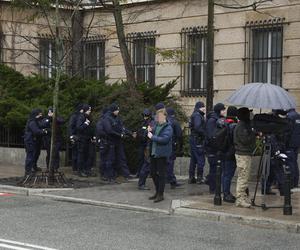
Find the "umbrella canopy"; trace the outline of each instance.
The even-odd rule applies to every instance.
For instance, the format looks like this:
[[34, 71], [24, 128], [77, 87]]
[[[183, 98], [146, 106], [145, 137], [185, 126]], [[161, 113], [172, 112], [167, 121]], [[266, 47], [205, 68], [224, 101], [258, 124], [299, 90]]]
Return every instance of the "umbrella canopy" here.
[[233, 105], [242, 106], [261, 109], [279, 109], [286, 110], [296, 108], [296, 102], [289, 94], [286, 90], [276, 85], [268, 83], [249, 83], [234, 92], [226, 101]]

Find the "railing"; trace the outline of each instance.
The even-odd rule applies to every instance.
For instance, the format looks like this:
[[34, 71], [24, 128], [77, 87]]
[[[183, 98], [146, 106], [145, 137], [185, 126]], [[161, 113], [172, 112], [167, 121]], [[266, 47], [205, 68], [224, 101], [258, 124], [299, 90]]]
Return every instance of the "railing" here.
[[22, 128], [6, 128], [2, 126], [0, 126], [0, 146], [5, 147], [24, 147], [24, 139], [23, 141], [24, 129]]

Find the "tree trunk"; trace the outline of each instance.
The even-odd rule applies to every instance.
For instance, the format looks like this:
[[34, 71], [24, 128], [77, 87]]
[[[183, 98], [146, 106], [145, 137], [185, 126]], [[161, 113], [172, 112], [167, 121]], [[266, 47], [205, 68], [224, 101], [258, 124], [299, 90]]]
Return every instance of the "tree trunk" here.
[[49, 176], [50, 182], [54, 182], [54, 171], [55, 171], [53, 163], [54, 161], [54, 152], [56, 145], [57, 118], [58, 104], [59, 86], [61, 74], [62, 66], [62, 41], [60, 40], [59, 23], [59, 0], [56, 0], [55, 19], [55, 50], [57, 54], [56, 57], [56, 62], [54, 62], [56, 69], [55, 84], [53, 92], [53, 115], [52, 119], [51, 140], [50, 153], [49, 172]]
[[206, 105], [207, 111], [211, 111], [213, 107], [214, 89], [214, 0], [208, 0], [208, 14], [207, 35], [207, 88]]
[[130, 88], [132, 89], [135, 87], [136, 83], [134, 68], [131, 59], [126, 40], [123, 21], [122, 14], [122, 8], [120, 5], [119, 0], [113, 0], [114, 6], [113, 14], [114, 16], [117, 34], [118, 39], [121, 53], [126, 73], [126, 78]]

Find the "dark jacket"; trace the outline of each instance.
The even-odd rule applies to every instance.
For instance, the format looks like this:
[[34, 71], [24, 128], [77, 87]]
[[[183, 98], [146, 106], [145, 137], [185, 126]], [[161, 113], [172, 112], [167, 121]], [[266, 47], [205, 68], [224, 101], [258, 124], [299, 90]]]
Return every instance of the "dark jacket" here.
[[214, 136], [217, 124], [217, 122], [220, 117], [220, 115], [215, 112], [212, 112], [207, 115], [206, 132], [206, 139], [205, 137], [206, 144], [205, 142], [206, 147], [206, 151], [209, 153], [216, 153], [216, 150], [211, 147], [210, 147], [209, 143], [211, 138]]
[[90, 129], [91, 123], [88, 125], [86, 122], [87, 118], [89, 120], [87, 116], [85, 114], [81, 113], [80, 113], [77, 119], [76, 124], [76, 135], [77, 135], [79, 139], [83, 139], [87, 140], [90, 139]]
[[69, 119], [68, 128], [68, 134], [69, 136], [76, 135], [76, 128], [77, 120], [80, 114], [80, 113], [81, 112], [77, 111], [73, 113]]
[[171, 116], [167, 118], [169, 122], [172, 127], [173, 131], [173, 135], [172, 139], [173, 149], [174, 152], [179, 151], [180, 153], [183, 149], [183, 134], [182, 129], [180, 125], [180, 124], [175, 117]]
[[118, 117], [120, 116], [116, 116], [111, 112], [109, 111], [105, 116], [103, 123], [105, 134], [106, 132], [108, 142], [116, 144], [118, 144], [120, 143], [122, 138], [126, 135], [132, 135], [131, 131], [130, 131], [124, 127], [122, 120]]
[[234, 142], [236, 154], [241, 155], [252, 155], [255, 149], [256, 145], [256, 138], [255, 133], [251, 128], [250, 123], [244, 122], [245, 121], [240, 121], [237, 125], [234, 130]]
[[290, 148], [298, 148], [300, 145], [300, 116], [295, 110], [291, 110], [287, 113], [287, 117], [291, 122], [291, 127], [287, 133], [286, 132], [288, 140], [287, 141], [287, 147]]
[[225, 159], [228, 160], [235, 160], [235, 155], [234, 138], [234, 131], [238, 121], [237, 120], [236, 118], [227, 117], [225, 121], [227, 125], [228, 129], [229, 137], [228, 148], [226, 152], [225, 153]]
[[36, 119], [35, 117], [37, 116], [40, 111], [37, 109], [34, 110], [33, 109], [26, 124], [24, 138], [24, 142], [25, 144], [40, 143], [42, 142], [42, 136], [46, 134], [41, 125], [41, 121]]
[[151, 116], [150, 118], [142, 121], [141, 124], [140, 128], [137, 131], [137, 138], [140, 146], [145, 147], [148, 145], [149, 141], [148, 136], [147, 138], [148, 130], [148, 126], [154, 127], [154, 121]]
[[205, 134], [205, 121], [204, 114], [201, 112], [197, 110], [194, 110], [193, 114], [191, 115], [190, 122], [191, 135], [193, 136], [200, 137], [204, 140]]
[[[172, 153], [172, 143], [173, 131], [172, 126], [168, 123], [166, 123], [162, 128], [160, 131], [161, 132], [157, 135], [155, 135], [156, 126], [154, 127], [153, 132], [153, 136], [151, 139], [152, 143], [151, 144], [151, 156], [154, 156], [155, 158], [170, 157]], [[156, 146], [156, 150], [154, 153], [153, 151]]]

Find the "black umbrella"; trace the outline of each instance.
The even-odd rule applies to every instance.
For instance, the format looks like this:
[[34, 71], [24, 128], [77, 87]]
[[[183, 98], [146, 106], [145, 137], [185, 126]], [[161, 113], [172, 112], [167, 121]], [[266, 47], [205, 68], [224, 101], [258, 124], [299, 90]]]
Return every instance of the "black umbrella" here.
[[286, 110], [296, 108], [296, 103], [295, 101], [286, 90], [276, 85], [268, 83], [249, 83], [234, 92], [226, 101], [233, 105], [242, 106], [261, 109], [279, 109]]

